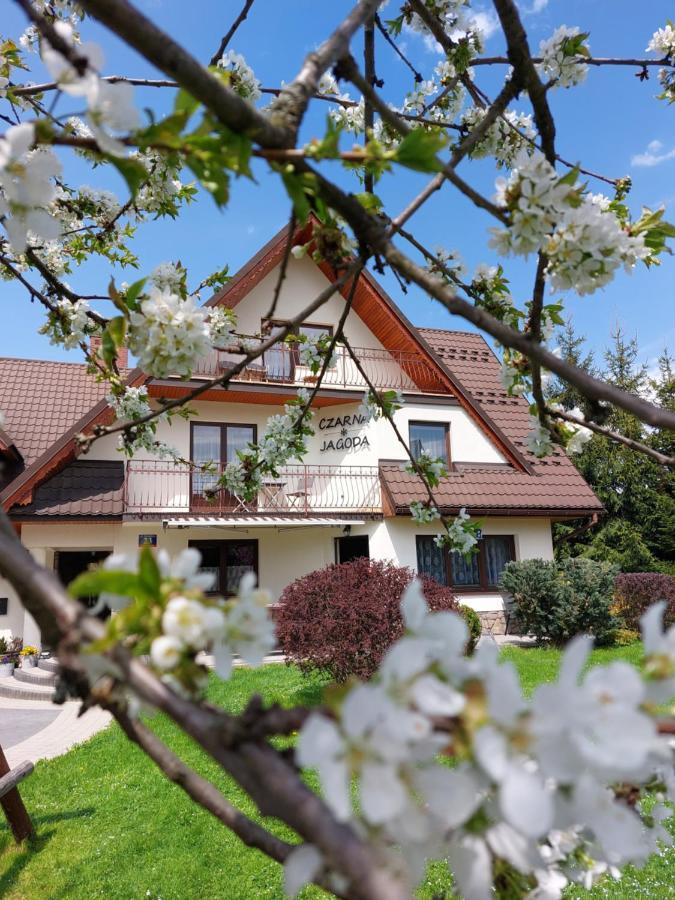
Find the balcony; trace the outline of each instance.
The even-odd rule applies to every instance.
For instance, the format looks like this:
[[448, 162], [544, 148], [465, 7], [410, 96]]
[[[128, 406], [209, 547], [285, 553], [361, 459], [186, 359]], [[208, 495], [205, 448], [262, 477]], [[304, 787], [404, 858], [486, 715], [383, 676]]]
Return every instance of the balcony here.
[[298, 518], [320, 515], [378, 514], [382, 511], [378, 468], [374, 467], [297, 465], [284, 467], [277, 478], [266, 478], [256, 498], [253, 502], [221, 490], [211, 499], [208, 494], [217, 482], [218, 472], [206, 474], [193, 471], [188, 465], [154, 460], [130, 460], [126, 467], [124, 491], [124, 512], [129, 516], [163, 515], [168, 517], [187, 514], [210, 516], [280, 516]]
[[[378, 390], [397, 389], [403, 392], [420, 393], [444, 393], [446, 389], [435, 369], [421, 353], [401, 350], [393, 351], [371, 348], [352, 348], [372, 385]], [[300, 365], [297, 348], [286, 344], [279, 344], [249, 365], [232, 380], [239, 382], [252, 382], [262, 384], [278, 384], [312, 388], [317, 378], [307, 367]], [[366, 381], [344, 346], [339, 344], [335, 347], [335, 362], [326, 372], [321, 385], [326, 388], [365, 391]], [[243, 360], [243, 355], [225, 351], [213, 350], [200, 361], [193, 373], [195, 378], [214, 378]]]

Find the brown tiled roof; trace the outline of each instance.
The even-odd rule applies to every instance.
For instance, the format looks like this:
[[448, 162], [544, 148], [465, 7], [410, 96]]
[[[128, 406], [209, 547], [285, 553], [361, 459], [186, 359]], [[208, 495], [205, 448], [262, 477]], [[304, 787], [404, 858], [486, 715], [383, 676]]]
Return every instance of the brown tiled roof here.
[[[524, 441], [530, 428], [528, 406], [524, 399], [508, 397], [500, 382], [500, 363], [482, 337], [478, 334], [422, 328], [420, 334], [465, 393], [476, 403], [529, 464], [532, 475], [511, 466], [478, 466], [467, 461], [444, 480], [438, 493], [449, 512], [464, 505], [473, 510], [573, 514], [600, 511], [601, 504], [563, 451], [557, 448], [552, 455], [540, 461], [530, 453]], [[97, 383], [82, 364], [0, 358], [0, 408], [5, 414], [6, 433], [23, 456], [26, 466], [30, 466], [106, 396], [106, 385]], [[14, 509], [19, 516], [117, 516], [122, 514], [122, 467], [120, 462], [103, 463], [85, 460], [72, 463], [37, 488], [31, 505]], [[395, 508], [404, 513], [412, 500], [425, 498], [417, 479], [403, 472], [399, 463], [383, 464], [383, 478]]]
[[108, 387], [104, 384], [96, 382], [87, 372], [85, 364], [9, 358], [0, 358], [0, 409], [5, 415], [5, 427], [28, 467], [39, 457], [61, 436], [99, 401], [105, 396]]
[[124, 466], [122, 461], [94, 460], [76, 460], [35, 488], [32, 502], [28, 505], [14, 507], [13, 516], [22, 520], [37, 517], [72, 517], [120, 518], [123, 513]]
[[[472, 333], [422, 328], [420, 333], [444, 364], [515, 446], [532, 467], [533, 476], [509, 466], [497, 466], [461, 465], [446, 478], [435, 492], [449, 512], [463, 506], [477, 510], [558, 511], [562, 513], [601, 511], [602, 505], [564, 451], [556, 447], [552, 455], [540, 460], [527, 449], [526, 437], [530, 429], [528, 404], [524, 399], [508, 396], [501, 385], [499, 361], [481, 335]], [[418, 478], [403, 472], [399, 463], [382, 465], [384, 480], [395, 506], [402, 511], [413, 501], [427, 499]]]
[[[449, 474], [433, 492], [442, 514], [454, 514], [463, 506], [472, 514], [503, 514], [534, 513], [553, 515], [581, 515], [602, 509], [600, 503], [580, 476], [567, 472], [557, 473], [554, 478], [549, 475], [531, 476], [508, 466], [481, 467], [467, 465]], [[402, 462], [385, 462], [380, 468], [386, 488], [397, 513], [407, 513], [410, 502], [427, 500], [427, 494], [419, 478], [404, 471]]]

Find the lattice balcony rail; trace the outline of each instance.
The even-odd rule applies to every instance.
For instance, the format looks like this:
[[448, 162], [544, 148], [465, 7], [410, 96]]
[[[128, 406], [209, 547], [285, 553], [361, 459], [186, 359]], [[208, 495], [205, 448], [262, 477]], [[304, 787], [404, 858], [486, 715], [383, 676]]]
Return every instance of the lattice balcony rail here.
[[186, 464], [152, 460], [130, 460], [126, 468], [124, 499], [126, 515], [164, 514], [168, 516], [187, 513], [210, 515], [266, 515], [303, 516], [321, 514], [375, 514], [382, 512], [378, 467], [353, 466], [291, 465], [280, 470], [278, 478], [265, 478], [256, 498], [252, 502], [220, 489], [212, 496], [221, 467], [208, 474], [194, 469]]
[[[378, 389], [396, 389], [406, 392], [421, 393], [425, 392], [443, 393], [446, 389], [434, 367], [421, 353], [401, 350], [394, 351], [372, 348], [352, 348], [372, 384]], [[255, 382], [265, 384], [282, 384], [311, 387], [317, 379], [306, 366], [301, 365], [297, 347], [285, 344], [280, 344], [249, 365], [232, 380], [243, 382]], [[323, 387], [337, 389], [366, 390], [366, 381], [344, 346], [339, 344], [335, 347], [335, 362], [326, 372], [322, 382]], [[197, 378], [213, 378], [242, 361], [243, 355], [214, 349], [202, 359], [192, 375]]]

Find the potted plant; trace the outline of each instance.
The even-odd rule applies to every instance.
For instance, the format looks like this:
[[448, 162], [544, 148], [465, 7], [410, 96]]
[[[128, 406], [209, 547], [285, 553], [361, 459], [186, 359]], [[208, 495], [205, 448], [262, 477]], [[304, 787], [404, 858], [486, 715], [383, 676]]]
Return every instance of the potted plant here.
[[0, 637], [0, 678], [6, 678], [12, 676], [14, 668], [14, 660], [12, 656], [7, 654], [8, 647], [7, 642], [4, 638]]
[[21, 662], [22, 668], [31, 668], [36, 666], [40, 652], [38, 648], [34, 646], [28, 645], [22, 648], [20, 652]]

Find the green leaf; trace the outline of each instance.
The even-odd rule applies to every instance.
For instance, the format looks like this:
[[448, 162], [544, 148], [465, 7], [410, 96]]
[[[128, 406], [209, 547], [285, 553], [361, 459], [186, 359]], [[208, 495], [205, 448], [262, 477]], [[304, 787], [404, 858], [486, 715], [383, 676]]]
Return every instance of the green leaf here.
[[105, 333], [109, 334], [115, 348], [120, 348], [123, 344], [126, 337], [127, 329], [127, 320], [125, 316], [118, 316], [110, 319], [107, 325]]
[[334, 122], [330, 117], [327, 117], [327, 129], [325, 134], [321, 141], [316, 141], [310, 144], [308, 148], [313, 158], [318, 159], [323, 159], [327, 158], [334, 159], [339, 156], [339, 141], [342, 130], [342, 127]]
[[229, 198], [229, 177], [227, 173], [210, 154], [200, 154], [190, 153], [187, 158], [187, 164], [204, 187], [212, 196], [217, 206], [225, 206]]
[[442, 169], [442, 163], [437, 157], [437, 153], [446, 145], [447, 139], [439, 132], [430, 132], [422, 128], [415, 128], [399, 144], [394, 156], [396, 162], [416, 171], [425, 172], [434, 172]]
[[96, 596], [104, 592], [133, 597], [137, 592], [139, 585], [138, 576], [134, 573], [120, 571], [97, 569], [98, 570], [84, 572], [75, 578], [68, 587], [69, 594], [74, 597]]
[[381, 212], [383, 206], [383, 202], [376, 194], [369, 192], [362, 192], [355, 195], [355, 197], [358, 201], [368, 212], [377, 213]]
[[139, 557], [139, 583], [150, 596], [158, 596], [161, 583], [161, 575], [153, 551], [145, 545], [141, 550]]
[[129, 309], [136, 309], [138, 305], [136, 301], [142, 292], [146, 282], [147, 278], [144, 277], [131, 284], [127, 290], [125, 296], [126, 301]]
[[300, 224], [306, 224], [311, 211], [311, 205], [306, 192], [303, 176], [297, 174], [293, 171], [282, 171], [281, 177], [288, 194], [293, 204], [294, 210]]
[[403, 26], [404, 16], [400, 15], [399, 17], [393, 19], [385, 20], [385, 24], [388, 30], [392, 35], [396, 36], [400, 35]]
[[185, 90], [182, 87], [177, 93], [174, 103], [174, 113], [187, 113], [188, 117], [196, 110], [200, 103], [190, 94]]
[[116, 157], [108, 155], [106, 159], [115, 166], [124, 179], [129, 189], [132, 198], [135, 198], [138, 191], [141, 186], [148, 178], [148, 174], [145, 168], [141, 163], [134, 159], [125, 157]]

